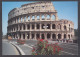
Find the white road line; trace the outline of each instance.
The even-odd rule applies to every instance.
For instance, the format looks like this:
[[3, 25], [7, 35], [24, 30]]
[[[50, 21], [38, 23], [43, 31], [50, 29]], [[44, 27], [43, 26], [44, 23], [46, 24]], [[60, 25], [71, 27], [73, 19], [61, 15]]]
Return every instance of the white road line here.
[[33, 47], [30, 46], [26, 44], [23, 44], [26, 46], [32, 49]]
[[25, 54], [22, 50], [21, 48], [16, 45], [12, 43], [10, 43], [16, 46], [19, 50], [21, 53], [21, 55], [25, 55]]
[[63, 47], [68, 49], [77, 50], [72, 48], [67, 47]]
[[60, 51], [71, 55], [75, 55], [76, 54], [68, 53], [70, 52]]

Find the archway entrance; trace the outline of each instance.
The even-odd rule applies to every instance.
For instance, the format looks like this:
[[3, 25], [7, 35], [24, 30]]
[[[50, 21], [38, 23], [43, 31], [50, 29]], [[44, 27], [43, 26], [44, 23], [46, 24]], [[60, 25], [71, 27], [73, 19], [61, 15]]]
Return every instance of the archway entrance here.
[[64, 34], [64, 40], [66, 38], [66, 34]]
[[50, 34], [48, 32], [47, 37], [47, 39], [50, 39]]
[[34, 34], [32, 34], [32, 40], [34, 38]]
[[23, 39], [25, 39], [25, 34], [23, 34]]
[[44, 34], [42, 34], [42, 39], [44, 39]]
[[27, 34], [27, 39], [29, 39], [29, 34]]
[[37, 34], [36, 35], [37, 39], [41, 38], [39, 36], [41, 35]]
[[54, 40], [56, 39], [56, 35], [54, 34], [52, 34], [53, 41]]
[[61, 34], [58, 34], [58, 39], [61, 39]]

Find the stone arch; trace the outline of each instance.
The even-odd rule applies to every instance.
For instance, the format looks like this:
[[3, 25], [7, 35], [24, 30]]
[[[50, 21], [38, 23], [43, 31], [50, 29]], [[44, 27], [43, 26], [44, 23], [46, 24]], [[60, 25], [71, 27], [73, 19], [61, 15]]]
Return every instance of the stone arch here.
[[46, 19], [45, 18], [44, 14], [43, 16], [42, 14], [42, 20]]
[[24, 23], [26, 20], [26, 15], [24, 18]]
[[37, 20], [41, 19], [40, 18], [39, 14], [38, 16], [37, 14]]
[[23, 34], [23, 39], [25, 39], [25, 34]]
[[64, 26], [64, 30], [66, 30], [67, 29], [65, 25]]
[[58, 25], [58, 29], [61, 29], [61, 25], [59, 23]]
[[35, 20], [35, 16], [32, 16], [32, 20]]
[[40, 36], [37, 32], [36, 37], [37, 39], [41, 37]]
[[55, 20], [55, 15], [52, 15], [52, 20]]
[[47, 15], [47, 19], [50, 19], [50, 15]]
[[56, 34], [52, 34], [52, 38], [55, 39], [56, 39]]
[[38, 24], [36, 24], [38, 30], [40, 27], [40, 25]]
[[20, 38], [21, 40], [21, 34], [19, 34]]
[[30, 36], [29, 32], [27, 35], [27, 39], [29, 39], [29, 34]]
[[70, 39], [70, 35], [68, 35], [69, 40]]
[[27, 29], [30, 29], [30, 24], [27, 24]]
[[66, 38], [66, 34], [64, 34], [64, 40]]
[[28, 22], [30, 20], [30, 16], [28, 16]]
[[21, 23], [22, 21], [22, 16], [21, 18]]
[[44, 38], [45, 40], [45, 38], [44, 34], [41, 34], [43, 40]]
[[25, 25], [23, 25], [23, 30], [25, 30]]
[[48, 32], [47, 37], [47, 39], [50, 39], [50, 34]]
[[45, 25], [43, 24], [42, 24], [42, 28], [43, 30]]
[[33, 25], [35, 24], [32, 24], [32, 28], [33, 30], [35, 26]]
[[61, 34], [58, 34], [58, 39], [61, 39]]
[[32, 39], [34, 39], [34, 34], [32, 34]]
[[52, 24], [52, 29], [56, 29], [56, 25], [54, 24]]
[[50, 24], [47, 24], [47, 29], [50, 29]]

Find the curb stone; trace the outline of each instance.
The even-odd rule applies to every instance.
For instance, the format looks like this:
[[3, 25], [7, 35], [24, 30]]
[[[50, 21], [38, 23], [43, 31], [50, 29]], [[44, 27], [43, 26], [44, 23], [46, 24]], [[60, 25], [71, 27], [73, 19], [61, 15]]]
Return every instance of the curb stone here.
[[20, 55], [25, 55], [25, 54], [22, 50], [21, 48], [16, 45], [12, 43], [10, 43], [14, 46], [15, 46], [18, 51], [19, 51]]

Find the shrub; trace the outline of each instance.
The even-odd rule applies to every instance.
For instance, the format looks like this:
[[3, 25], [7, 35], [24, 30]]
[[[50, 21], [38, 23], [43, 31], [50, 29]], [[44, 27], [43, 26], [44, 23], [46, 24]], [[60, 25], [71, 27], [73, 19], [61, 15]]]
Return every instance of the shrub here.
[[47, 40], [40, 39], [40, 41], [39, 39], [35, 48], [33, 47], [32, 51], [32, 55], [60, 55], [60, 53], [62, 49], [59, 45], [58, 47], [58, 43], [52, 44], [53, 43], [49, 44]]
[[25, 44], [25, 40], [19, 39], [18, 38], [17, 43], [21, 44]]

